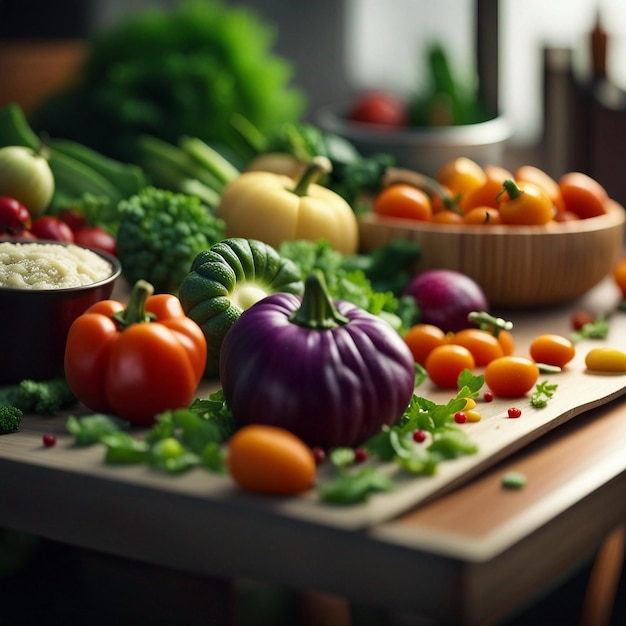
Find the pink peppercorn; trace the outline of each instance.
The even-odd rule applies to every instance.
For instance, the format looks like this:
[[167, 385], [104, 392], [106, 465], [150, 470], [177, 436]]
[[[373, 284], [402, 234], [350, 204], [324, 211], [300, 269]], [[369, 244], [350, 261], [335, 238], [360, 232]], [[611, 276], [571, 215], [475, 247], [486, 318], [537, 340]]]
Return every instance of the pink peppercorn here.
[[355, 463], [359, 463], [363, 462], [367, 459], [369, 455], [368, 451], [364, 448], [359, 447], [354, 450], [354, 459]]
[[483, 398], [485, 402], [492, 402], [494, 399], [494, 395], [493, 393], [489, 391], [485, 391], [483, 395]]
[[462, 411], [457, 411], [454, 415], [454, 419], [456, 423], [461, 424], [465, 423], [467, 420], [467, 415]]
[[415, 442], [419, 443], [423, 443], [425, 440], [427, 436], [425, 431], [423, 430], [418, 429], [413, 432], [413, 438]]
[[520, 417], [522, 413], [521, 409], [514, 407], [512, 407], [508, 409], [508, 414], [509, 418], [518, 418]]
[[49, 433], [49, 432], [44, 434], [42, 438], [43, 444], [43, 445], [47, 447], [51, 447], [55, 445], [57, 441], [56, 437], [54, 433]]

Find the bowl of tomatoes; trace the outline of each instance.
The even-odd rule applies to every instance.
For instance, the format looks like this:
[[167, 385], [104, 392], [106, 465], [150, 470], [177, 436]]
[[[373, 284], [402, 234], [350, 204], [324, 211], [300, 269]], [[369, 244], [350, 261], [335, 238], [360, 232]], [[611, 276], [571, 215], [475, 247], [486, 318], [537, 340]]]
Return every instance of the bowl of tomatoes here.
[[512, 172], [500, 166], [482, 166], [467, 157], [457, 157], [444, 163], [433, 178], [408, 170], [391, 170], [371, 202], [371, 209], [359, 218], [361, 251], [369, 252], [394, 239], [417, 241], [422, 251], [415, 269], [416, 273], [431, 269], [448, 269], [460, 271], [476, 281], [482, 288], [492, 308], [501, 309], [537, 308], [568, 303], [582, 296], [608, 276], [623, 250], [625, 227], [625, 209], [610, 197], [596, 180], [581, 172], [568, 172], [556, 180], [535, 166], [525, 165]]

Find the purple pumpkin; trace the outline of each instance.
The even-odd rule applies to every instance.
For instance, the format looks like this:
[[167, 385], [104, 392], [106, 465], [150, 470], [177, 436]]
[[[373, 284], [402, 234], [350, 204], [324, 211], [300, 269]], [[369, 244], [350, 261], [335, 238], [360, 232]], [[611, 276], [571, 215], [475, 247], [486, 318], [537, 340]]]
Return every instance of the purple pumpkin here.
[[253, 423], [270, 424], [288, 429], [310, 445], [323, 447], [356, 446], [377, 433], [385, 425], [392, 425], [402, 416], [414, 393], [415, 369], [412, 354], [400, 336], [386, 321], [348, 302], [331, 300], [320, 277], [313, 273], [307, 280], [303, 297], [282, 292], [268, 296], [244, 312], [224, 338], [220, 359], [220, 378], [225, 399], [231, 410], [237, 427]]

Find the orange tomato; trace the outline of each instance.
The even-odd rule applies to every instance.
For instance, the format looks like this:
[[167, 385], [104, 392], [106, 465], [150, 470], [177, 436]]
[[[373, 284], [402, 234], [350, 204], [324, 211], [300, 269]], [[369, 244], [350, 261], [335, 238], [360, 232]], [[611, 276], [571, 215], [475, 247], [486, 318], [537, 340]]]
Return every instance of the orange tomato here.
[[300, 438], [285, 429], [270, 425], [252, 424], [239, 429], [229, 440], [228, 447], [227, 465], [231, 475], [242, 488], [249, 491], [268, 494], [293, 495], [306, 491], [313, 485], [316, 473], [316, 466], [313, 452]]
[[463, 346], [451, 344], [444, 344], [433, 349], [428, 356], [424, 366], [429, 377], [433, 383], [439, 387], [449, 389], [456, 389], [458, 386], [458, 378], [462, 371], [466, 369], [471, 370], [475, 368], [475, 361], [471, 352]]
[[497, 336], [498, 341], [502, 349], [504, 356], [509, 356], [513, 354], [515, 349], [515, 343], [514, 338], [511, 332], [506, 330], [500, 330]]
[[383, 216], [394, 217], [424, 221], [429, 221], [432, 216], [432, 206], [430, 198], [427, 193], [416, 187], [405, 183], [395, 183], [381, 190], [374, 199], [373, 209], [376, 214]]
[[499, 357], [488, 364], [484, 370], [485, 382], [495, 396], [506, 398], [522, 397], [528, 393], [537, 382], [539, 375], [539, 370], [536, 364], [530, 359], [513, 355]]
[[514, 179], [518, 182], [529, 182], [541, 187], [552, 201], [557, 212], [561, 212], [565, 211], [565, 203], [558, 183], [545, 171], [537, 167], [530, 165], [525, 165], [518, 168], [515, 172]]
[[471, 208], [464, 216], [464, 224], [484, 225], [486, 226], [502, 224], [500, 213], [498, 209], [486, 206]]
[[436, 213], [443, 210], [451, 208], [447, 204], [453, 197], [452, 192], [445, 185], [441, 185], [441, 189], [439, 193], [434, 192], [430, 195], [433, 213]]
[[431, 221], [435, 223], [453, 225], [465, 224], [464, 216], [457, 212], [449, 209], [444, 209], [433, 214]]
[[591, 177], [581, 172], [568, 172], [559, 178], [559, 185], [564, 202], [566, 210], [574, 213], [583, 219], [606, 214], [606, 207], [609, 197], [603, 186], [597, 181]]
[[447, 161], [441, 166], [436, 175], [436, 180], [442, 185], [448, 188], [453, 196], [460, 195], [463, 197], [480, 187], [486, 182], [486, 175], [482, 167], [472, 160], [466, 157], [458, 157]]
[[415, 362], [423, 366], [425, 365], [427, 357], [433, 349], [446, 343], [446, 336], [444, 332], [435, 325], [420, 323], [411, 327], [404, 336], [404, 340], [413, 355]]
[[615, 264], [612, 271], [612, 275], [615, 283], [619, 289], [621, 293], [623, 298], [626, 299], [626, 257], [618, 260]]
[[450, 339], [450, 343], [462, 346], [469, 350], [474, 358], [476, 366], [484, 366], [496, 358], [503, 356], [503, 350], [497, 338], [492, 334], [486, 331], [476, 328], [468, 328], [455, 333]]
[[503, 224], [516, 225], [543, 225], [553, 220], [554, 212], [552, 202], [545, 192], [539, 187], [531, 183], [521, 182], [517, 185], [512, 179], [507, 179], [503, 186], [503, 193], [499, 198], [499, 212]]
[[496, 197], [502, 189], [504, 181], [514, 177], [506, 168], [493, 165], [486, 165], [484, 171], [486, 178], [483, 184], [465, 195], [460, 201], [460, 205], [463, 211], [466, 212], [477, 207], [490, 207], [496, 209], [498, 208], [498, 203]]
[[574, 344], [566, 337], [555, 334], [544, 334], [535, 338], [531, 343], [529, 349], [531, 358], [537, 363], [542, 363], [562, 368], [574, 358], [576, 351]]

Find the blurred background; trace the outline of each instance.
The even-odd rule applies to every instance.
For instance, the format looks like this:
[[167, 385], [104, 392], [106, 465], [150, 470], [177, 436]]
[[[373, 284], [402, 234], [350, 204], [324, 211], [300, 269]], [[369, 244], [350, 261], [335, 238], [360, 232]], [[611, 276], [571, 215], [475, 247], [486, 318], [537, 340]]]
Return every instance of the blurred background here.
[[[303, 90], [307, 100], [306, 117], [313, 120], [318, 109], [330, 103], [345, 102], [370, 89], [386, 89], [403, 95], [419, 88], [424, 79], [426, 47], [435, 40], [442, 42], [456, 71], [466, 78], [478, 74], [484, 94], [508, 120], [512, 132], [508, 145], [510, 158], [535, 163], [556, 177], [567, 170], [580, 169], [599, 179], [620, 202], [626, 199], [617, 162], [626, 156], [621, 128], [626, 129], [625, 104], [626, 70], [626, 4], [621, 0], [518, 0], [439, 0], [435, 5], [429, 0], [318, 0], [313, 3], [296, 3], [285, 0], [226, 0], [226, 4], [250, 8], [275, 30], [274, 51], [293, 64], [293, 84]], [[116, 23], [122, 16], [152, 8], [175, 9], [180, 0], [58, 0], [52, 4], [41, 0], [0, 0], [0, 105], [17, 98], [26, 110], [35, 106], [45, 94], [58, 87], [81, 57], [85, 42], [91, 35]], [[592, 55], [593, 31], [601, 26], [604, 46], [602, 71], [594, 71]]]
[[[417, 85], [423, 69], [425, 44], [436, 37], [444, 41], [455, 66], [468, 73], [473, 72], [476, 19], [476, 0], [438, 0], [435, 6], [430, 0], [318, 0], [314, 3], [295, 3], [288, 0], [230, 0], [228, 4], [249, 6], [277, 26], [276, 51], [294, 61], [296, 68], [295, 82], [305, 88], [312, 109], [364, 89], [385, 88], [402, 92]], [[545, 48], [569, 48], [582, 55], [598, 14], [611, 40], [607, 55], [608, 72], [616, 85], [626, 88], [626, 4], [621, 0], [507, 0], [503, 2], [482, 2], [500, 12], [498, 21], [500, 53], [499, 77], [502, 109], [514, 124], [514, 142], [525, 144], [540, 141], [542, 129], [543, 53]], [[61, 0], [51, 3], [40, 0], [0, 0], [0, 35], [3, 41], [15, 39], [58, 39], [87, 37], [98, 29], [113, 24], [123, 15], [153, 7], [174, 8], [179, 0]], [[3, 101], [9, 95], [1, 86]]]

